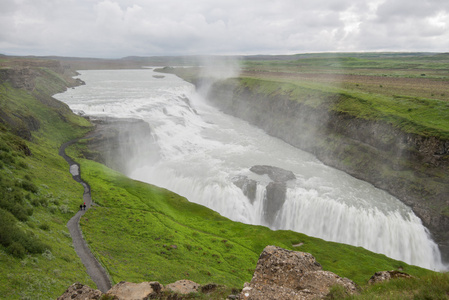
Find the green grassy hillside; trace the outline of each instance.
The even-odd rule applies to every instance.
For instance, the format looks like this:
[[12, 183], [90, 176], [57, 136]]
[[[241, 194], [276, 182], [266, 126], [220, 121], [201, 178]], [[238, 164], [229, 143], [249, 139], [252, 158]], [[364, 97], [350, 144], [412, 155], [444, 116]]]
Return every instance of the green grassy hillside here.
[[68, 107], [50, 98], [49, 94], [64, 90], [66, 82], [60, 76], [48, 69], [36, 70], [39, 74], [36, 80], [30, 80], [33, 86], [31, 90], [19, 89], [12, 86], [13, 82], [3, 73], [0, 89], [0, 264], [0, 294], [2, 299], [53, 299], [75, 281], [80, 281], [93, 284], [73, 249], [71, 240], [66, 224], [78, 207], [83, 191], [82, 187], [74, 182], [68, 172], [68, 165], [58, 154], [59, 147], [63, 142], [84, 134], [90, 128], [90, 124], [83, 119], [72, 114]]
[[[372, 287], [366, 290], [367, 298], [404, 295], [440, 295], [449, 292], [448, 276], [405, 264], [357, 247], [328, 242], [289, 231], [273, 231], [264, 227], [247, 225], [231, 221], [204, 207], [193, 203], [167, 190], [132, 180], [97, 163], [81, 158], [79, 149], [85, 146], [81, 143], [71, 148], [69, 153], [81, 163], [83, 178], [92, 186], [92, 198], [98, 205], [87, 211], [81, 221], [82, 230], [92, 250], [109, 272], [115, 283], [124, 280], [134, 282], [156, 280], [165, 284], [180, 279], [190, 279], [202, 284], [213, 282], [230, 287], [241, 288], [244, 282], [250, 280], [259, 255], [264, 247], [269, 244], [312, 253], [325, 269], [354, 280], [363, 287], [375, 271], [401, 269], [417, 277], [413, 281]], [[92, 127], [85, 119], [73, 115], [67, 107], [51, 98], [50, 94], [64, 90], [67, 81], [57, 72], [47, 68], [35, 68], [36, 76], [28, 78], [27, 85], [20, 87], [20, 82], [11, 80], [9, 71], [0, 68], [0, 161], [0, 292], [1, 299], [56, 299], [71, 283], [78, 282], [95, 287], [73, 249], [66, 223], [78, 209], [83, 193], [82, 186], [72, 180], [67, 163], [57, 154], [61, 143], [85, 135]]]

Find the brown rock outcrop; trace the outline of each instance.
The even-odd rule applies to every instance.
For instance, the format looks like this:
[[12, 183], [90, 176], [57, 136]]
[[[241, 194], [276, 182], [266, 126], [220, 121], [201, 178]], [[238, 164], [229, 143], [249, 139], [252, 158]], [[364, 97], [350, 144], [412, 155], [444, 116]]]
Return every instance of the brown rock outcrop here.
[[95, 290], [89, 287], [80, 283], [74, 283], [66, 290], [64, 294], [57, 298], [57, 300], [89, 300], [100, 299], [103, 294], [100, 290]]
[[141, 300], [153, 298], [157, 297], [161, 292], [163, 290], [163, 286], [158, 282], [150, 282], [134, 283], [126, 282], [122, 281], [111, 288], [105, 295], [111, 298], [116, 297], [116, 299], [125, 300]]
[[400, 278], [412, 278], [412, 276], [406, 273], [394, 270], [395, 271], [383, 271], [377, 272], [372, 276], [368, 282], [369, 284], [373, 284], [381, 282], [388, 281], [391, 279]]
[[307, 253], [287, 250], [274, 246], [267, 246], [263, 251], [259, 258], [253, 277], [250, 283], [246, 284], [240, 295], [240, 299], [318, 299], [323, 298], [328, 295], [332, 286], [337, 285], [342, 285], [348, 294], [352, 294], [356, 292], [356, 285], [350, 280], [339, 276], [329, 271], [323, 271], [321, 266], [311, 254]]
[[173, 283], [169, 284], [165, 286], [165, 290], [169, 290], [176, 293], [183, 294], [188, 294], [198, 292], [200, 285], [190, 280], [180, 280]]

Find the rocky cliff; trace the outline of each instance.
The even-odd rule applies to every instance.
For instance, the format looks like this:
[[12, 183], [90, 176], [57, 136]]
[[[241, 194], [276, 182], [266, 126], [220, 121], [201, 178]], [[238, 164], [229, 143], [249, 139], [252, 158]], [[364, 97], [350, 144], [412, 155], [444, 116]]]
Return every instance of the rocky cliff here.
[[95, 125], [94, 131], [89, 135], [87, 140], [88, 150], [83, 153], [86, 158], [91, 159], [104, 164], [111, 168], [126, 174], [137, 168], [143, 159], [151, 161], [157, 156], [158, 147], [153, 138], [149, 125], [142, 120], [132, 119], [119, 119], [107, 117], [103, 118], [94, 117], [89, 120]]
[[59, 61], [45, 61], [23, 60], [9, 60], [8, 63], [0, 62], [0, 85], [4, 85], [0, 93], [0, 99], [5, 101], [5, 104], [0, 107], [0, 122], [10, 128], [14, 134], [28, 141], [32, 140], [32, 132], [40, 129], [42, 123], [36, 117], [20, 108], [20, 104], [16, 103], [12, 104], [6, 104], [8, 101], [8, 93], [12, 93], [14, 89], [20, 89], [24, 91], [23, 97], [34, 97], [43, 104], [58, 112], [61, 119], [65, 119], [64, 115], [71, 113], [69, 107], [65, 104], [49, 96], [56, 93], [65, 91], [68, 87], [73, 87], [84, 83], [80, 80], [71, 78], [75, 73], [68, 67], [63, 67]]
[[[377, 187], [387, 191], [411, 207], [422, 220], [440, 246], [445, 260], [449, 261], [449, 178], [448, 174], [449, 160], [449, 141], [432, 136], [423, 136], [404, 132], [388, 123], [379, 121], [357, 118], [347, 114], [331, 110], [329, 106], [321, 105], [316, 106], [308, 105], [306, 101], [297, 101], [288, 95], [278, 94], [267, 95], [259, 88], [245, 86], [237, 80], [227, 80], [213, 83], [208, 91], [207, 98], [224, 112], [243, 119], [263, 129], [269, 134], [275, 136], [296, 147], [312, 153], [325, 163], [348, 173], [355, 177], [371, 183]], [[330, 94], [325, 96], [328, 103], [337, 102], [342, 95]]]

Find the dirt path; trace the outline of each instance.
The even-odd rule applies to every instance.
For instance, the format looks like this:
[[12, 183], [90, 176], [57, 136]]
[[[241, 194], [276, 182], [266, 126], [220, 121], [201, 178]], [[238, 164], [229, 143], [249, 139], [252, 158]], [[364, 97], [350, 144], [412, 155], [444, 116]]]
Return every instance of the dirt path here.
[[74, 217], [73, 217], [68, 221], [67, 226], [73, 241], [74, 248], [87, 270], [87, 272], [97, 286], [99, 290], [105, 293], [112, 287], [107, 273], [105, 270], [95, 258], [88, 247], [83, 237], [79, 223], [80, 219], [91, 206], [92, 202], [90, 190], [90, 186], [81, 179], [80, 166], [73, 159], [66, 155], [65, 151], [66, 147], [76, 142], [78, 140], [74, 140], [63, 144], [59, 150], [59, 155], [63, 157], [68, 162], [73, 179], [83, 185], [84, 189], [83, 197], [83, 201], [86, 205], [86, 210], [79, 210]]

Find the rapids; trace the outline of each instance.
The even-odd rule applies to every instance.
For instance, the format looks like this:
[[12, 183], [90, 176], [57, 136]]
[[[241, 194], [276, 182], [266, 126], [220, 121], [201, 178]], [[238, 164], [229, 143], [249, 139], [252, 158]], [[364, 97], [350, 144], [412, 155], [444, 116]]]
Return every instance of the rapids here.
[[[135, 147], [139, 149], [140, 156], [124, 158], [131, 167], [129, 177], [157, 185], [173, 191], [192, 201], [206, 206], [235, 221], [268, 226], [274, 229], [289, 229], [327, 240], [359, 246], [408, 263], [435, 270], [443, 270], [439, 249], [420, 220], [411, 209], [389, 194], [369, 184], [323, 164], [312, 155], [291, 146], [271, 136], [243, 121], [222, 113], [213, 107], [197, 93], [192, 85], [172, 75], [167, 75], [163, 78], [155, 78], [156, 73], [149, 69], [141, 70], [123, 70], [81, 71], [80, 76], [87, 84], [54, 96], [58, 99], [68, 104], [73, 111], [91, 116], [105, 116], [142, 119], [150, 125], [154, 141], [135, 141]], [[279, 211], [273, 224], [266, 224], [263, 215], [265, 188], [269, 181], [268, 177], [254, 174], [248, 169], [255, 165], [270, 165], [292, 171], [297, 178], [288, 182], [285, 202]], [[240, 175], [257, 181], [256, 199], [252, 203], [233, 182]], [[155, 141], [157, 145], [157, 154], [152, 148]]]

